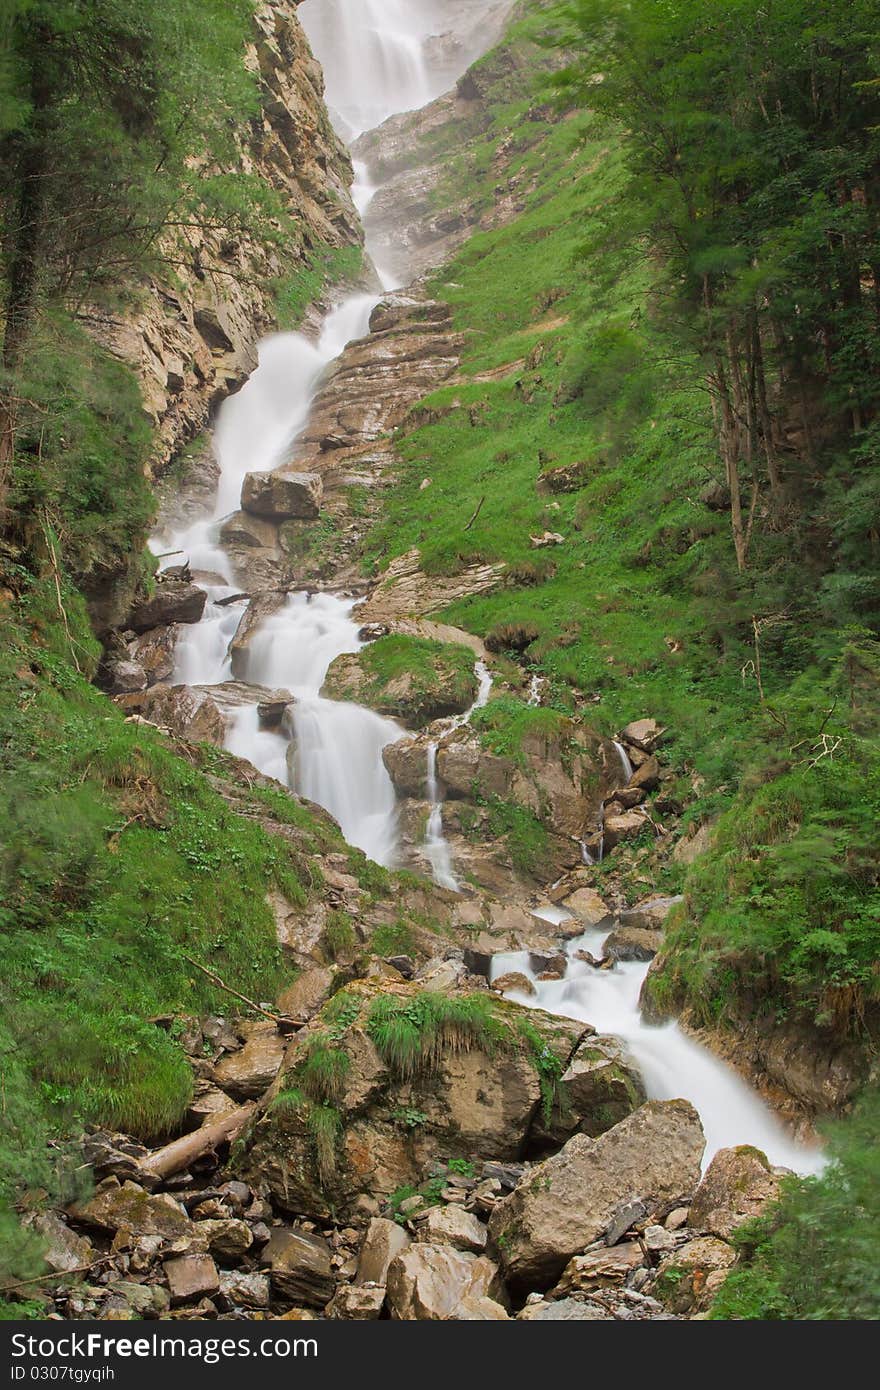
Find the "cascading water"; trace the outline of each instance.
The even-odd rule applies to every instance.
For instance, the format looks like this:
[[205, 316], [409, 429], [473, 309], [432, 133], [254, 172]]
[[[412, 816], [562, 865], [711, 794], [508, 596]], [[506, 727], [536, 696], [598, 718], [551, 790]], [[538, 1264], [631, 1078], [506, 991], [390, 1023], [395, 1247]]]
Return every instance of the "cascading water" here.
[[[597, 969], [576, 957], [582, 949], [601, 959], [608, 931], [590, 929], [564, 946], [569, 961], [563, 980], [539, 980], [531, 969], [527, 951], [496, 954], [491, 965], [493, 979], [511, 971], [521, 972], [534, 984], [534, 995], [512, 990], [506, 997], [547, 1012], [588, 1022], [600, 1033], [620, 1038], [642, 1074], [650, 1099], [688, 1098], [700, 1113], [706, 1137], [705, 1165], [718, 1149], [748, 1142], [762, 1149], [772, 1162], [805, 1173], [820, 1170], [823, 1161], [820, 1153], [793, 1142], [771, 1111], [734, 1070], [684, 1034], [676, 1022], [652, 1028], [643, 1022], [637, 1001], [649, 964], [638, 962], [618, 962], [613, 969]], [[537, 910], [536, 914], [548, 920], [547, 911]]]
[[[431, 865], [434, 881], [439, 885], [457, 892], [460, 886], [454, 872], [450, 848], [443, 831], [442, 818], [443, 803], [437, 776], [437, 763], [438, 743], [434, 741], [428, 744], [426, 785], [430, 808], [424, 848], [426, 857]], [[474, 713], [487, 705], [492, 690], [493, 676], [482, 659], [475, 662], [475, 671], [478, 681], [478, 693], [473, 705], [463, 714], [447, 720], [443, 732], [445, 736], [469, 723]]]
[[[283, 732], [261, 729], [256, 695], [231, 711], [226, 747], [330, 810], [348, 840], [382, 863], [394, 863], [397, 839], [395, 794], [381, 758], [382, 748], [404, 735], [396, 724], [358, 706], [321, 699], [320, 691], [328, 666], [337, 655], [361, 649], [350, 601], [328, 594], [294, 594], [252, 637], [247, 658], [247, 680], [290, 691], [295, 703]], [[186, 629], [177, 646], [175, 681], [210, 686], [230, 679], [229, 645], [248, 600], [235, 598], [231, 566], [218, 538], [222, 517], [237, 509], [245, 473], [270, 469], [282, 462], [305, 424], [321, 373], [350, 340], [365, 335], [375, 296], [351, 295], [327, 316], [317, 344], [298, 334], [278, 334], [261, 344], [259, 366], [243, 389], [220, 408], [214, 437], [221, 478], [214, 509], [198, 523], [155, 540], [155, 552], [185, 552], [210, 598], [202, 622]], [[304, 0], [298, 12], [327, 77], [327, 90], [340, 133], [348, 137], [441, 94], [493, 40], [512, 0]], [[764, 1105], [730, 1069], [686, 1037], [676, 1025], [650, 1029], [641, 1022], [637, 998], [647, 967], [633, 963], [598, 972], [574, 957], [581, 945], [599, 955], [605, 937], [593, 931], [568, 944], [569, 966], [563, 981], [535, 981], [536, 995], [519, 1001], [585, 1021], [624, 1040], [654, 1097], [686, 1095], [699, 1107], [708, 1137], [707, 1155], [726, 1143], [759, 1143], [774, 1160], [804, 1171], [819, 1167], [822, 1159], [792, 1144]], [[428, 778], [432, 806], [426, 849], [437, 882], [457, 887], [449, 847], [444, 838], [435, 742], [429, 751]], [[516, 969], [534, 981], [527, 954], [495, 956], [493, 974]], [[362, 212], [375, 192], [367, 168], [358, 164], [353, 195]], [[568, 914], [550, 905], [533, 911], [551, 926], [559, 926]], [[479, 662], [480, 690], [474, 710], [488, 701], [492, 677]], [[394, 287], [393, 277], [381, 274], [382, 246], [367, 244], [385, 290]], [[451, 28], [454, 40], [444, 46], [436, 36]], [[617, 746], [624, 772], [629, 768], [626, 750]], [[468, 719], [473, 710], [448, 726], [450, 731]]]

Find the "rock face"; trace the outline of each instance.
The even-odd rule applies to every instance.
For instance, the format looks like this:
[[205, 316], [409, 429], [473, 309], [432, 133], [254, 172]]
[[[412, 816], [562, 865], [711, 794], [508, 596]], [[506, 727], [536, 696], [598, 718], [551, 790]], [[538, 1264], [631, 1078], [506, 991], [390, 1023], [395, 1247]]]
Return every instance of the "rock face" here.
[[290, 469], [280, 469], [271, 472], [247, 474], [244, 481], [241, 500], [243, 509], [257, 516], [276, 521], [291, 519], [312, 520], [318, 518], [323, 491], [323, 485], [319, 474], [295, 472]]
[[323, 100], [323, 79], [290, 0], [260, 0], [253, 22], [253, 41], [244, 61], [259, 78], [261, 108], [243, 130], [238, 166], [260, 175], [277, 195], [298, 229], [296, 244], [280, 253], [272, 246], [239, 231], [187, 228], [186, 240], [171, 239], [165, 248], [175, 265], [175, 283], [151, 279], [144, 285], [137, 312], [109, 321], [104, 314], [91, 325], [94, 335], [134, 368], [140, 378], [145, 409], [154, 429], [156, 470], [207, 424], [212, 405], [239, 387], [257, 364], [256, 344], [276, 322], [272, 281], [309, 266], [309, 248], [356, 246], [360, 235], [357, 216], [350, 199], [351, 168], [349, 158], [331, 127]]
[[489, 1231], [500, 1252], [505, 1277], [513, 1287], [548, 1288], [561, 1273], [569, 1260], [602, 1234], [618, 1206], [628, 1198], [639, 1196], [652, 1206], [671, 1204], [697, 1187], [705, 1141], [698, 1115], [689, 1102], [679, 1101], [650, 1102], [597, 1139], [578, 1134], [557, 1154], [531, 1170], [511, 1195], [494, 1208]]
[[[540, 1151], [547, 1151], [541, 1128], [545, 1101], [533, 1046], [520, 1029], [525, 1025], [556, 1060], [562, 1075], [572, 1068], [582, 1048], [598, 1041], [582, 1025], [497, 999], [490, 1004], [499, 1027], [463, 1040], [461, 1047], [443, 1047], [403, 1076], [384, 1060], [369, 1032], [370, 1011], [379, 992], [391, 1005], [423, 1011], [425, 994], [418, 984], [382, 980], [377, 987], [366, 983], [349, 986], [343, 997], [353, 1017], [338, 1047], [346, 1059], [338, 1063], [342, 1080], [334, 1100], [339, 1122], [330, 1163], [319, 1165], [308, 1105], [302, 1094], [302, 1074], [315, 1037], [321, 1038], [325, 1025], [321, 1014], [293, 1040], [274, 1094], [251, 1133], [241, 1172], [259, 1179], [280, 1209], [321, 1219], [332, 1210], [344, 1217], [363, 1194], [386, 1197], [403, 1185], [418, 1185], [426, 1166], [440, 1158], [516, 1160], [528, 1149], [534, 1132]], [[569, 1110], [554, 1107], [550, 1124], [563, 1141], [581, 1125], [597, 1133], [620, 1116], [628, 1083], [631, 1111], [640, 1099], [639, 1082], [616, 1063], [596, 1070], [590, 1084], [579, 1085], [572, 1073]]]

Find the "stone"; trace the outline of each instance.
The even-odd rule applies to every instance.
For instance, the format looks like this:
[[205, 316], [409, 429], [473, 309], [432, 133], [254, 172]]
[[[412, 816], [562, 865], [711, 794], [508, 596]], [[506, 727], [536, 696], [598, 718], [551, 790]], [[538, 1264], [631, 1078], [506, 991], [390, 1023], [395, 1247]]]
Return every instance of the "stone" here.
[[488, 1297], [468, 1295], [460, 1302], [456, 1316], [456, 1320], [466, 1321], [475, 1320], [510, 1320], [510, 1316], [506, 1309], [497, 1301]]
[[331, 1319], [348, 1320], [373, 1320], [379, 1318], [385, 1304], [386, 1290], [384, 1285], [371, 1284], [367, 1285], [344, 1285], [339, 1288], [326, 1309], [326, 1316]]
[[117, 1179], [110, 1177], [101, 1182], [89, 1200], [72, 1206], [69, 1210], [76, 1220], [86, 1225], [113, 1234], [123, 1229], [133, 1236], [159, 1235], [169, 1242], [196, 1235], [195, 1226], [180, 1205], [168, 1193], [149, 1194], [140, 1186], [130, 1181], [120, 1184]]
[[426, 1243], [436, 1245], [448, 1245], [459, 1250], [479, 1254], [485, 1250], [488, 1234], [486, 1226], [470, 1213], [456, 1206], [435, 1206], [430, 1209], [420, 1225], [416, 1239], [418, 1243]]
[[605, 940], [604, 949], [606, 956], [615, 961], [647, 961], [653, 959], [661, 947], [663, 940], [663, 931], [641, 927], [616, 925]]
[[43, 1259], [49, 1270], [58, 1273], [67, 1273], [91, 1264], [95, 1257], [95, 1250], [88, 1238], [73, 1232], [56, 1213], [50, 1210], [35, 1215], [23, 1222], [43, 1240]]
[[259, 1310], [268, 1309], [270, 1300], [270, 1284], [268, 1275], [255, 1272], [237, 1271], [221, 1271], [219, 1277], [219, 1304], [224, 1310], [229, 1311], [240, 1308]]
[[708, 849], [711, 841], [712, 827], [708, 824], [703, 824], [694, 830], [692, 834], [679, 840], [673, 848], [672, 857], [675, 862], [688, 866], [694, 863], [696, 859]]
[[541, 1112], [533, 1123], [530, 1139], [532, 1144], [556, 1149], [576, 1132], [597, 1137], [633, 1113], [647, 1098], [640, 1075], [615, 1039], [590, 1036], [584, 1038], [560, 1078], [557, 1101], [548, 1123]]
[[677, 1243], [673, 1232], [664, 1226], [653, 1224], [646, 1226], [641, 1236], [650, 1255], [665, 1255], [676, 1248]]
[[779, 1196], [780, 1180], [761, 1151], [751, 1146], [739, 1146], [718, 1151], [713, 1158], [694, 1196], [690, 1209], [689, 1225], [726, 1240], [744, 1222], [761, 1214], [765, 1205]]
[[194, 1129], [210, 1119], [216, 1119], [235, 1110], [239, 1103], [219, 1088], [206, 1081], [196, 1081], [195, 1094], [187, 1110], [187, 1118]]
[[271, 1286], [279, 1294], [295, 1302], [315, 1307], [324, 1307], [333, 1296], [335, 1285], [332, 1268], [330, 1247], [322, 1237], [306, 1231], [276, 1227], [261, 1255], [262, 1263], [269, 1266]]
[[609, 851], [625, 840], [634, 838], [642, 832], [647, 822], [646, 814], [642, 808], [638, 807], [629, 810], [611, 811], [605, 816], [604, 827], [604, 842], [606, 851]]
[[302, 971], [295, 981], [282, 992], [278, 999], [278, 1007], [282, 1013], [293, 1019], [308, 1021], [316, 1014], [329, 996], [335, 976], [334, 971], [324, 966], [317, 966]]
[[529, 978], [520, 972], [508, 972], [493, 980], [491, 987], [494, 991], [503, 994], [514, 991], [522, 992], [529, 996], [534, 996], [536, 992], [535, 986]]
[[632, 788], [642, 789], [646, 791], [654, 790], [658, 786], [660, 779], [660, 766], [656, 757], [651, 754], [639, 767], [635, 769], [628, 785]]
[[135, 660], [118, 660], [107, 663], [107, 674], [109, 682], [109, 694], [116, 695], [134, 693], [146, 690], [148, 683], [147, 673], [141, 665]]
[[602, 1305], [586, 1300], [574, 1298], [564, 1298], [552, 1302], [540, 1301], [527, 1305], [518, 1315], [518, 1320], [610, 1320], [611, 1315]]
[[499, 1250], [506, 1279], [516, 1288], [549, 1288], [571, 1258], [604, 1233], [621, 1202], [635, 1193], [651, 1207], [672, 1202], [697, 1186], [705, 1140], [697, 1111], [685, 1100], [650, 1101], [597, 1139], [577, 1133], [558, 1153], [530, 1170], [512, 1194], [497, 1204], [490, 1219], [490, 1235]]
[[621, 740], [625, 743], [630, 743], [648, 752], [652, 751], [664, 731], [657, 721], [652, 718], [645, 718], [629, 723], [621, 732]]
[[736, 1260], [736, 1254], [732, 1246], [715, 1237], [707, 1236], [689, 1241], [664, 1259], [658, 1267], [656, 1280], [652, 1287], [667, 1309], [676, 1314], [689, 1315], [706, 1309], [723, 1281], [726, 1273]]
[[392, 1317], [397, 1320], [448, 1320], [457, 1318], [463, 1305], [473, 1299], [492, 1297], [502, 1291], [497, 1266], [485, 1256], [473, 1256], [444, 1245], [414, 1244], [395, 1258], [388, 1271], [387, 1301]]
[[590, 926], [595, 925], [609, 916], [609, 908], [602, 898], [594, 889], [587, 887], [581, 887], [564, 899], [564, 906], [584, 923]]
[[192, 742], [205, 742], [223, 746], [227, 732], [227, 719], [214, 696], [206, 691], [183, 685], [169, 686], [158, 684], [146, 692], [141, 701], [141, 714], [145, 719], [164, 728], [177, 737]]
[[175, 648], [178, 636], [178, 629], [176, 625], [170, 625], [146, 631], [127, 644], [128, 656], [145, 672], [147, 686], [168, 681], [173, 673], [175, 662]]
[[393, 1259], [411, 1244], [410, 1235], [396, 1222], [378, 1216], [370, 1221], [359, 1255], [356, 1279], [357, 1284], [373, 1284], [385, 1286], [389, 1267]]
[[667, 1216], [664, 1224], [666, 1229], [671, 1232], [676, 1232], [689, 1224], [689, 1208], [685, 1207], [676, 1207]]
[[203, 1220], [198, 1222], [198, 1233], [206, 1240], [211, 1254], [222, 1260], [239, 1261], [253, 1245], [253, 1237], [250, 1227], [242, 1220], [232, 1218]]
[[139, 634], [164, 625], [197, 623], [201, 620], [207, 599], [206, 591], [190, 583], [170, 581], [156, 584], [155, 594], [136, 601], [125, 620], [124, 626]]
[[214, 1069], [213, 1078], [220, 1087], [238, 1099], [249, 1099], [261, 1096], [275, 1078], [283, 1060], [285, 1049], [285, 1039], [278, 1032], [274, 1023], [268, 1021], [246, 1022], [240, 1025], [244, 1038], [244, 1044], [241, 1049], [222, 1058]]
[[259, 517], [280, 521], [290, 519], [313, 520], [318, 517], [323, 494], [323, 483], [320, 474], [294, 471], [287, 467], [269, 472], [248, 473], [245, 477], [241, 497], [242, 509]]
[[[167, 1312], [171, 1303], [170, 1292], [160, 1285], [138, 1283], [133, 1281], [115, 1280], [107, 1286], [112, 1294], [110, 1302], [118, 1310], [125, 1309], [132, 1318], [154, 1319], [163, 1317]], [[107, 1317], [108, 1307], [106, 1304], [101, 1317]]]
[[644, 1220], [647, 1215], [647, 1207], [645, 1203], [637, 1198], [622, 1203], [613, 1214], [603, 1234], [606, 1245], [613, 1246], [635, 1225]]
[[168, 1281], [172, 1304], [190, 1303], [215, 1293], [219, 1290], [219, 1275], [213, 1259], [208, 1254], [194, 1253], [166, 1260], [163, 1267]]
[[629, 1275], [646, 1261], [638, 1241], [630, 1241], [623, 1244], [576, 1256], [566, 1265], [560, 1280], [551, 1293], [554, 1298], [623, 1284]]

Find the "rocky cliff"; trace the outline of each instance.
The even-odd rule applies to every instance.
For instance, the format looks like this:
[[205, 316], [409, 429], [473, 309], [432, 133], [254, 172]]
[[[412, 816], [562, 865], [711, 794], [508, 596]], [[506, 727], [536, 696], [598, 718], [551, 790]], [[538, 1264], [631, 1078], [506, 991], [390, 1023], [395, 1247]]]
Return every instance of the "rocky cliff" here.
[[[264, 0], [254, 16], [254, 35], [244, 61], [259, 78], [260, 110], [240, 136], [238, 171], [257, 176], [277, 195], [290, 220], [278, 242], [218, 227], [188, 227], [163, 248], [170, 272], [137, 287], [134, 309], [112, 317], [96, 314], [86, 320], [94, 334], [137, 373], [155, 440], [153, 468], [156, 473], [207, 424], [214, 405], [241, 386], [255, 366], [257, 341], [277, 323], [276, 286], [304, 277], [304, 284], [321, 288], [321, 271], [333, 264], [334, 253], [361, 246], [360, 224], [349, 194], [352, 173], [349, 155], [331, 127], [325, 106], [323, 77], [296, 14], [297, 0]], [[309, 293], [293, 297], [307, 304]]]

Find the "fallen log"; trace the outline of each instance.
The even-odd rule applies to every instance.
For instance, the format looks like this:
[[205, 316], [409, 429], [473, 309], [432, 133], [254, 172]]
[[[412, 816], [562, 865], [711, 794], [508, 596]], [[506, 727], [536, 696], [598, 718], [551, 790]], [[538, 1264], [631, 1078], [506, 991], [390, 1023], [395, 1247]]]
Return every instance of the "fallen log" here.
[[155, 1151], [139, 1163], [144, 1174], [160, 1179], [165, 1179], [187, 1168], [199, 1158], [219, 1145], [236, 1137], [257, 1108], [254, 1102], [248, 1103]]

